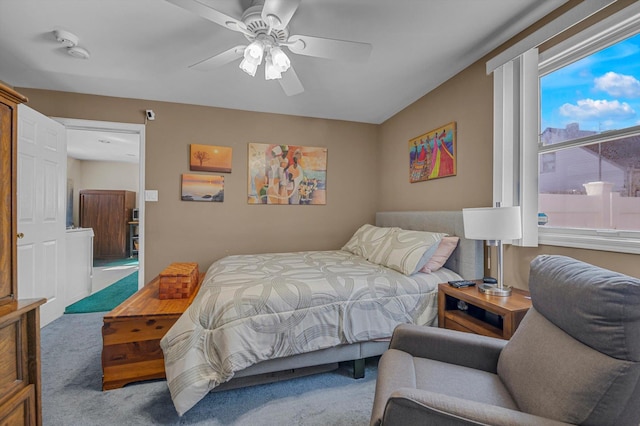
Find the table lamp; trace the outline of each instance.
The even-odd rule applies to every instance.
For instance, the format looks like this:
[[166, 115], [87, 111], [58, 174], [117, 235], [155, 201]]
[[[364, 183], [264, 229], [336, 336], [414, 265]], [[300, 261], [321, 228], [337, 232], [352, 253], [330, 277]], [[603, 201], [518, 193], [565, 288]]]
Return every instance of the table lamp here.
[[466, 238], [478, 240], [486, 240], [487, 246], [497, 246], [497, 263], [498, 275], [496, 284], [492, 284], [484, 283], [477, 287], [479, 291], [489, 295], [498, 296], [509, 296], [512, 288], [504, 286], [503, 279], [503, 240], [510, 240], [522, 238], [522, 230], [520, 212], [520, 207], [499, 207], [499, 202], [497, 207], [479, 208], [463, 208], [463, 215], [464, 233]]

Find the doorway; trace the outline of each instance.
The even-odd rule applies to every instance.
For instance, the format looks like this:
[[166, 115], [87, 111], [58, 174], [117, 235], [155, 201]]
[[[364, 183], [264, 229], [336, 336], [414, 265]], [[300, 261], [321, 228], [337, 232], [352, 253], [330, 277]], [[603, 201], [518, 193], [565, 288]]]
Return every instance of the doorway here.
[[[145, 126], [141, 124], [122, 123], [52, 117], [66, 127], [68, 138], [71, 142], [68, 148], [74, 150], [73, 157], [101, 161], [114, 161], [133, 164], [137, 159], [138, 188], [124, 188], [136, 191], [136, 205], [138, 215], [140, 219], [137, 228], [137, 236], [136, 245], [138, 261], [138, 288], [142, 288], [144, 284], [144, 233], [145, 225], [144, 221], [145, 155]], [[72, 141], [74, 137], [82, 137], [83, 143], [79, 146]], [[71, 215], [71, 223], [77, 222], [77, 215]], [[75, 205], [70, 207], [77, 211], [77, 200]], [[104, 282], [97, 282], [98, 287], [103, 286]], [[127, 168], [136, 167], [132, 164], [129, 164]], [[98, 290], [94, 285], [93, 290]]]

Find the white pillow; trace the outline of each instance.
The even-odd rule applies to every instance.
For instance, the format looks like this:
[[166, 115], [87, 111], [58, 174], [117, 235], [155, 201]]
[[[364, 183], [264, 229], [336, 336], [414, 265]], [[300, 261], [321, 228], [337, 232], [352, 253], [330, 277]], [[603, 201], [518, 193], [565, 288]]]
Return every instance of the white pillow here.
[[396, 228], [378, 227], [369, 224], [365, 224], [356, 231], [351, 238], [342, 248], [342, 250], [347, 251], [364, 258], [368, 259], [391, 231]]
[[372, 255], [367, 260], [390, 268], [407, 275], [411, 275], [417, 272], [426, 264], [437, 248], [441, 239], [449, 234], [420, 231], [403, 230], [399, 228], [393, 228], [392, 232], [388, 233]]

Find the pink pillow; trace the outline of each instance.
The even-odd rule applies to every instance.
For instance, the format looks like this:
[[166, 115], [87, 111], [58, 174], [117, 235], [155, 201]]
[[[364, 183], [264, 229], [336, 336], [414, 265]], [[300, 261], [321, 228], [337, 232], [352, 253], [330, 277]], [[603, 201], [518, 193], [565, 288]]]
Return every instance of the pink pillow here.
[[459, 237], [451, 236], [444, 236], [441, 240], [434, 254], [422, 269], [420, 269], [420, 272], [428, 273], [433, 272], [441, 268], [446, 262], [457, 246], [459, 241]]

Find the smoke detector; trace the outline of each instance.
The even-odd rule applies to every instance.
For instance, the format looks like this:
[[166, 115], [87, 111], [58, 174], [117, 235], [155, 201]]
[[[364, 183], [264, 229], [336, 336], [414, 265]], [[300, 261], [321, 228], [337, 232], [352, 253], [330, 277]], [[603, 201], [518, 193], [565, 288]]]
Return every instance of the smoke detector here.
[[82, 59], [88, 59], [90, 56], [89, 52], [85, 49], [81, 47], [77, 46], [67, 47], [67, 53], [75, 58]]
[[76, 35], [68, 31], [59, 29], [60, 30], [54, 30], [53, 32], [55, 36], [57, 41], [61, 43], [63, 46], [69, 48], [77, 46], [79, 39]]

